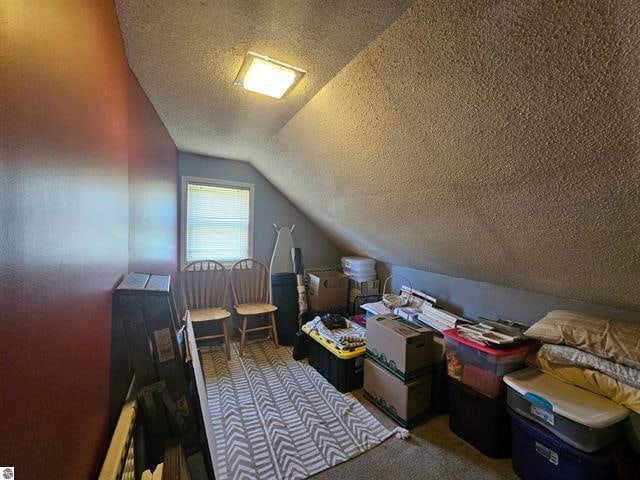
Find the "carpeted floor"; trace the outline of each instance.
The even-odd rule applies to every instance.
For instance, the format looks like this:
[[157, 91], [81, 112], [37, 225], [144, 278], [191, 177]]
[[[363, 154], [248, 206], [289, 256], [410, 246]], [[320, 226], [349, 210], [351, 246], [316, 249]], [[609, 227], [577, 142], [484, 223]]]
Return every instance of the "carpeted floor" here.
[[[316, 475], [313, 480], [335, 480], [342, 479], [357, 480], [390, 479], [401, 478], [446, 480], [451, 479], [483, 480], [496, 479], [518, 479], [511, 468], [511, 460], [493, 460], [485, 456], [451, 432], [448, 427], [448, 415], [440, 415], [431, 418], [413, 429], [409, 440], [393, 438], [355, 458]], [[363, 397], [360, 391], [354, 391], [354, 395], [386, 428], [392, 428], [396, 424]]]
[[[390, 438], [378, 446], [352, 459], [323, 471], [313, 476], [314, 480], [358, 480], [397, 479], [473, 480], [518, 479], [512, 470], [510, 459], [502, 460], [493, 460], [485, 456], [451, 432], [448, 427], [448, 415], [439, 415], [431, 418], [411, 430], [410, 439], [406, 440], [395, 438]], [[361, 389], [352, 393], [362, 405], [388, 429], [396, 428], [396, 424], [363, 397]]]

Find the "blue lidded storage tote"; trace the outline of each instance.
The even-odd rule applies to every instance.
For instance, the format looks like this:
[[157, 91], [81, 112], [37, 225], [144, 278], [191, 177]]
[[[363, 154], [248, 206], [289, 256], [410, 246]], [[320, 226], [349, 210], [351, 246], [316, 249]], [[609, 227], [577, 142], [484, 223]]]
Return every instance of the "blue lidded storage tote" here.
[[615, 478], [615, 468], [614, 461], [618, 443], [592, 453], [587, 453], [577, 449], [559, 439], [550, 431], [534, 422], [519, 415], [509, 408], [508, 412], [511, 417], [512, 447], [512, 466], [516, 474], [523, 480], [607, 480]]
[[548, 429], [563, 441], [584, 452], [594, 452], [618, 440], [623, 434], [623, 423], [629, 413], [627, 409], [604, 397], [575, 386], [560, 381], [551, 376], [531, 368], [507, 374], [503, 379], [508, 386], [507, 404], [516, 412]]

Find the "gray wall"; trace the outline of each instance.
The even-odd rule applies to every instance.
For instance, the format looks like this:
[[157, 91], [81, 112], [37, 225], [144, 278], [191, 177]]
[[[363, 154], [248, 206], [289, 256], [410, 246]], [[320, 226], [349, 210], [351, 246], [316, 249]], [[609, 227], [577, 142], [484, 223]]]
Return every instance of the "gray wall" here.
[[[555, 309], [566, 309], [588, 313], [613, 319], [632, 321], [640, 321], [640, 312], [581, 302], [483, 282], [433, 273], [402, 266], [379, 263], [377, 266], [379, 278], [383, 280], [390, 274], [405, 276], [411, 283], [412, 287], [426, 292], [438, 299], [438, 305], [468, 318], [477, 320], [480, 316], [491, 319], [505, 318], [525, 324], [532, 324], [541, 318], [549, 311]], [[392, 287], [387, 290], [397, 291], [406, 280], [394, 277], [390, 282]]]
[[179, 174], [181, 179], [184, 175], [253, 183], [255, 187], [254, 212], [254, 257], [268, 265], [270, 261], [276, 238], [276, 234], [272, 224], [283, 225], [296, 224], [293, 234], [295, 246], [302, 249], [304, 268], [331, 266], [339, 264], [342, 253], [335, 244], [259, 172], [247, 162], [215, 158], [191, 153], [179, 152]]
[[[425, 291], [438, 299], [439, 305], [471, 319], [503, 317], [531, 325], [552, 309], [570, 309], [621, 320], [640, 321], [640, 312], [637, 312], [581, 302], [488, 283], [434, 273], [402, 266], [378, 263], [379, 279], [384, 280], [388, 274], [403, 275], [411, 281], [413, 287]], [[255, 197], [254, 256], [268, 265], [275, 242], [275, 234], [272, 224], [297, 224], [293, 234], [296, 246], [302, 248], [305, 267], [318, 267], [338, 264], [342, 251], [277, 189], [254, 168], [249, 163], [180, 152], [179, 159], [179, 174], [254, 183], [255, 187]], [[393, 278], [391, 287], [398, 291], [403, 279]]]

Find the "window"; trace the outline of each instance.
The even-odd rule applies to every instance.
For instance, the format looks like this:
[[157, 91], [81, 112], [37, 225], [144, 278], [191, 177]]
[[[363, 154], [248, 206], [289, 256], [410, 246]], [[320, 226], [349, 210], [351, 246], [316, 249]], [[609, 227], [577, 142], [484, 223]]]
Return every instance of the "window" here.
[[182, 265], [195, 260], [211, 259], [229, 265], [241, 259], [252, 256], [252, 225], [254, 184], [190, 177], [183, 177], [182, 188]]

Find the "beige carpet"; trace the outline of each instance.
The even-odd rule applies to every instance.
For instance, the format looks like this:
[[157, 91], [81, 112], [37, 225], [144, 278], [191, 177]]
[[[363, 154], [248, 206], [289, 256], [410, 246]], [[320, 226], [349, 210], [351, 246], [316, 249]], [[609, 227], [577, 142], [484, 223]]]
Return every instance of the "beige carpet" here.
[[[448, 415], [438, 415], [411, 429], [411, 436], [409, 440], [393, 438], [355, 458], [314, 476], [314, 480], [331, 480], [346, 479], [350, 480], [397, 479], [429, 479], [446, 480], [450, 479], [463, 480], [518, 479], [512, 470], [510, 460], [491, 460], [451, 432], [448, 427]], [[392, 428], [396, 424], [363, 397], [361, 391], [354, 391], [354, 395], [386, 428]]]

